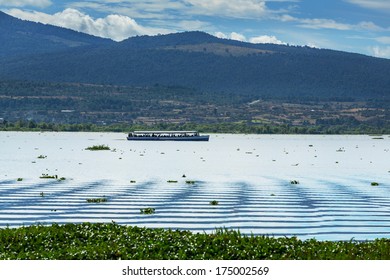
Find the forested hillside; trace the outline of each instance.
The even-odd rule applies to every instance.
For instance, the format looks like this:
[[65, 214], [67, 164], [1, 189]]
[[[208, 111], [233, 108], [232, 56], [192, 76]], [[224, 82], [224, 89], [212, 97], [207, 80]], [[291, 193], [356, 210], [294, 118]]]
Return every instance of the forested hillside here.
[[0, 11], [0, 59], [5, 57], [22, 56], [16, 59], [20, 60], [27, 55], [49, 53], [71, 49], [77, 47], [86, 47], [107, 45], [113, 43], [111, 40], [96, 37], [67, 29], [44, 24], [21, 20], [10, 16]]
[[56, 27], [19, 20], [0, 12], [0, 118], [11, 121], [26, 120], [35, 122], [154, 125], [161, 123], [179, 124], [194, 123], [206, 124], [229, 123], [253, 125], [320, 126], [329, 127], [346, 126], [350, 127], [371, 126], [377, 131], [389, 127], [390, 89], [390, 60], [337, 51], [294, 46], [266, 44], [253, 44], [218, 38], [202, 32], [188, 32], [164, 35], [133, 37], [119, 43]]
[[0, 80], [24, 80], [140, 86], [151, 86], [157, 84], [168, 86], [181, 86], [204, 91], [236, 93], [259, 97], [291, 97], [303, 99], [314, 98], [386, 99], [389, 95], [390, 83], [390, 60], [343, 52], [302, 47], [265, 44], [253, 44], [217, 38], [202, 32], [188, 32], [166, 35], [133, 37], [119, 43], [56, 27], [19, 20], [0, 13], [0, 33], [2, 44], [0, 48]]

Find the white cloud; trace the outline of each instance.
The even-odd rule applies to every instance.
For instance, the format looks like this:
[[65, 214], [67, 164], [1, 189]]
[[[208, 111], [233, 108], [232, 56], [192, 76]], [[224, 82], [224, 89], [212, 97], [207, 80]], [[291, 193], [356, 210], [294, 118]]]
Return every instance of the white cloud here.
[[390, 37], [388, 36], [381, 36], [383, 37], [379, 37], [375, 38], [375, 40], [383, 44], [386, 44], [390, 45]]
[[227, 35], [227, 34], [221, 32], [217, 32], [213, 35], [219, 38], [226, 39], [230, 39], [240, 41], [253, 43], [256, 44], [261, 43], [280, 44], [285, 45], [288, 43], [283, 42], [275, 37], [276, 36], [263, 35], [261, 36], [251, 37], [248, 41], [244, 35], [239, 33], [233, 32]]
[[286, 14], [277, 18], [283, 22], [295, 22], [301, 27], [311, 29], [330, 29], [343, 31], [354, 30], [363, 31], [361, 30], [376, 31], [384, 31], [386, 28], [381, 27], [370, 21], [363, 21], [356, 24], [351, 24], [341, 23], [336, 21], [332, 19], [316, 18], [298, 18]]
[[0, 0], [0, 4], [1, 6], [14, 7], [20, 7], [29, 6], [43, 8], [50, 6], [52, 4], [51, 0]]
[[184, 0], [189, 6], [190, 4], [191, 13], [195, 13], [205, 15], [223, 16], [236, 18], [247, 17], [260, 17], [265, 16], [268, 12], [266, 5], [266, 1], [260, 0], [237, 0], [233, 1], [223, 0]]
[[246, 42], [247, 41], [246, 37], [242, 34], [234, 32], [233, 31], [230, 35], [230, 39], [240, 41]]
[[256, 44], [261, 43], [278, 44], [287, 45], [287, 43], [283, 42], [275, 37], [276, 36], [261, 35], [263, 36], [252, 37], [249, 41]]
[[390, 46], [383, 47], [375, 46], [370, 48], [370, 52], [373, 56], [383, 58], [389, 58], [390, 60]]
[[331, 19], [299, 19], [298, 21], [300, 22], [300, 26], [307, 28], [314, 29], [327, 29], [346, 30], [350, 30], [352, 29], [351, 25], [347, 24], [339, 23]]
[[388, 0], [344, 0], [347, 2], [357, 5], [361, 7], [372, 9], [381, 10], [379, 11], [388, 10], [390, 11], [390, 1]]
[[139, 35], [153, 35], [159, 33], [167, 33], [167, 30], [149, 28], [141, 26], [133, 19], [126, 16], [116, 15], [109, 15], [104, 18], [95, 19], [75, 9], [69, 8], [61, 12], [52, 15], [38, 12], [28, 12], [17, 9], [6, 11], [11, 15], [22, 19], [54, 25], [63, 27], [89, 34], [101, 37], [110, 38], [117, 41], [120, 41], [132, 36]]

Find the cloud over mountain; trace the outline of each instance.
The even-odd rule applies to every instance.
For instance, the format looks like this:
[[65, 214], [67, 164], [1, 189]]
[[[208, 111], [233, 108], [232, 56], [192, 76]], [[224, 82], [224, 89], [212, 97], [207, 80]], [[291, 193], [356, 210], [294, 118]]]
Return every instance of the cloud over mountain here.
[[146, 28], [140, 25], [133, 19], [129, 17], [120, 15], [109, 15], [104, 18], [99, 18], [95, 19], [90, 16], [75, 9], [68, 8], [61, 12], [56, 13], [52, 15], [39, 12], [29, 12], [16, 9], [9, 10], [8, 13], [16, 17], [26, 19], [31, 21], [44, 23], [67, 28], [96, 36], [114, 39], [112, 40], [120, 41], [132, 36], [141, 35], [150, 35], [160, 33], [166, 33], [167, 31], [163, 29]]

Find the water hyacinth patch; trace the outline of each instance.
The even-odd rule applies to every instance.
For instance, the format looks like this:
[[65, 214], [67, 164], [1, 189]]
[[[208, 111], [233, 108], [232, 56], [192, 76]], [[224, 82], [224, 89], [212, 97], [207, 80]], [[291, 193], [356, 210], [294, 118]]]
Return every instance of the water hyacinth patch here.
[[62, 225], [54, 224], [50, 226], [38, 225], [16, 228], [0, 228], [0, 259], [37, 260], [51, 259], [56, 260], [119, 260], [170, 260], [253, 260], [349, 260], [390, 260], [390, 239], [376, 239], [372, 241], [319, 241], [312, 239], [303, 241], [294, 237], [288, 238], [277, 238], [266, 236], [243, 235], [238, 231], [219, 229], [212, 233], [192, 233], [188, 231], [143, 228], [119, 225], [115, 223], [104, 224], [100, 223], [84, 223], [80, 224], [68, 224]]
[[148, 208], [140, 209], [140, 213], [143, 214], [148, 214], [146, 215], [154, 214], [155, 212], [155, 208], [150, 208], [150, 207]]
[[107, 150], [110, 150], [110, 147], [106, 145], [95, 145], [91, 146], [84, 149], [92, 151]]
[[106, 202], [109, 200], [105, 197], [101, 198], [90, 198], [86, 200], [88, 203], [101, 203]]

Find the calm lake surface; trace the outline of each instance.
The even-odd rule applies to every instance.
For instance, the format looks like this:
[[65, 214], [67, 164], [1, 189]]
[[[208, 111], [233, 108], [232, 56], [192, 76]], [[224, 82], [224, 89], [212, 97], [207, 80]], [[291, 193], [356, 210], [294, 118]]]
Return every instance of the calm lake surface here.
[[[261, 135], [211, 135], [209, 142], [136, 142], [126, 141], [126, 133], [70, 133], [0, 132], [0, 227], [15, 227], [38, 223], [49, 224], [53, 223], [108, 222], [145, 227], [157, 227], [211, 232], [217, 228], [239, 229], [242, 233], [278, 236], [296, 236], [301, 239], [336, 240], [390, 238], [390, 136], [355, 136]], [[85, 150], [89, 145], [109, 145], [112, 151], [91, 151]], [[140, 215], [140, 208], [155, 207], [155, 215]], [[87, 203], [86, 199], [107, 197], [108, 201], [104, 203]], [[67, 178], [63, 181], [38, 178], [44, 174]], [[220, 202], [215, 206], [209, 204], [213, 200]], [[380, 186], [372, 186], [371, 182], [377, 182]], [[300, 184], [290, 184], [294, 179]], [[186, 180], [196, 181], [187, 185]], [[175, 179], [178, 183], [167, 183]]]

